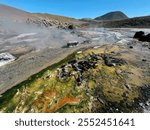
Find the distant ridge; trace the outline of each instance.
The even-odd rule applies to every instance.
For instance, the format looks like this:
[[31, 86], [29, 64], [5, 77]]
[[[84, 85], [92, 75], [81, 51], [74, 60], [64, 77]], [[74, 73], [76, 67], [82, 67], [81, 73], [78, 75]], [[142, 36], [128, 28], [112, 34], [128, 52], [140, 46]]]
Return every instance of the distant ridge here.
[[123, 13], [124, 12], [118, 11], [113, 11], [115, 12], [110, 12], [103, 15], [95, 18], [95, 20], [100, 20], [105, 21], [112, 20], [110, 21], [117, 20], [128, 19], [128, 16]]
[[86, 23], [82, 24], [82, 27], [95, 27], [93, 28], [99, 27], [114, 28], [150, 28], [150, 15], [148, 16], [144, 16], [132, 18], [125, 19], [119, 20], [111, 20], [113, 21], [109, 20], [104, 21], [100, 20], [101, 21], [95, 20], [94, 22], [94, 20], [91, 22], [84, 22]]

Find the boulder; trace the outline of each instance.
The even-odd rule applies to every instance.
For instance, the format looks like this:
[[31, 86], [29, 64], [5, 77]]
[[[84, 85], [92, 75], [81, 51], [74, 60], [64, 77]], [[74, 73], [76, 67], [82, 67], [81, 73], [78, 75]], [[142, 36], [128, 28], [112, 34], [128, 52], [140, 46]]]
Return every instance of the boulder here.
[[78, 46], [79, 42], [77, 41], [70, 41], [67, 43], [67, 47], [71, 47]]
[[68, 29], [72, 30], [76, 28], [75, 27], [73, 24], [69, 24], [71, 25], [68, 25]]
[[143, 31], [138, 31], [140, 32], [136, 32], [133, 38], [140, 40], [138, 41], [146, 42], [150, 42], [150, 33], [146, 35], [145, 36]]
[[144, 37], [144, 32], [142, 31], [138, 31], [140, 32], [136, 32], [133, 38], [138, 39], [139, 40], [143, 35]]

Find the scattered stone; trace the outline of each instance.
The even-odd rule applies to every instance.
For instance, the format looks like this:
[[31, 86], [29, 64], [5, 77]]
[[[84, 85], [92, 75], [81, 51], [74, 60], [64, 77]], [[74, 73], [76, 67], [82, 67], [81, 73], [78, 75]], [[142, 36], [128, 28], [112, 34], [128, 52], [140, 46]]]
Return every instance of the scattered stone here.
[[109, 66], [110, 67], [120, 65], [122, 65], [126, 63], [123, 59], [115, 58], [107, 54], [103, 54], [102, 57], [104, 61], [105, 65]]
[[105, 104], [103, 100], [99, 97], [97, 97], [97, 99], [100, 103]]
[[116, 109], [117, 113], [119, 110], [117, 107]]
[[72, 30], [75, 29], [75, 26], [71, 24], [72, 25], [68, 25], [68, 29]]
[[92, 47], [95, 49], [100, 48], [100, 46], [94, 46], [96, 47]]
[[81, 54], [82, 52], [83, 51], [78, 51], [77, 54]]
[[127, 89], [131, 89], [131, 86], [129, 84], [125, 84], [125, 86]]
[[92, 41], [89, 39], [87, 39], [85, 40], [80, 44], [90, 44]]
[[[95, 68], [98, 61], [101, 58], [100, 55], [92, 53], [93, 54], [88, 55], [88, 56], [81, 60], [82, 59], [78, 60], [73, 60], [69, 62], [68, 63], [67, 65], [63, 65], [59, 68], [57, 70], [57, 76], [59, 80], [63, 81], [69, 78], [71, 74], [72, 75], [75, 77], [78, 87], [80, 85], [82, 85], [80, 84], [84, 82], [83, 72], [87, 71], [92, 68]], [[73, 69], [73, 74], [70, 70], [69, 72], [69, 68], [73, 68], [71, 70]], [[82, 52], [81, 50], [80, 54]]]
[[142, 108], [146, 108], [145, 107], [143, 103], [139, 103], [139, 107], [140, 105]]
[[142, 59], [143, 63], [144, 62], [148, 61], [146, 59]]
[[112, 51], [110, 52], [113, 54], [116, 52]]
[[126, 98], [128, 97], [128, 93], [126, 92], [124, 92], [122, 96]]
[[51, 74], [49, 74], [46, 76], [46, 80], [47, 79], [51, 78]]
[[146, 106], [150, 106], [150, 102], [148, 100], [145, 104]]
[[68, 48], [78, 46], [79, 42], [77, 41], [70, 41], [67, 43], [67, 47], [70, 47]]
[[130, 49], [133, 49], [133, 46], [129, 46]]
[[117, 75], [118, 74], [121, 74], [122, 71], [118, 69], [119, 70], [116, 70]]

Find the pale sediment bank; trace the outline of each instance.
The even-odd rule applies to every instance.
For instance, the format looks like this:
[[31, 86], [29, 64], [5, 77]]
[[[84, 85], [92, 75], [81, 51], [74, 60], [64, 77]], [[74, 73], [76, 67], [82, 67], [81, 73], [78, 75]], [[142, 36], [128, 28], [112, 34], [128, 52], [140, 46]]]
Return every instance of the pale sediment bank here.
[[0, 70], [0, 95], [9, 89], [25, 80], [31, 76], [37, 73], [51, 65], [58, 62], [68, 56], [68, 55], [81, 48], [92, 46], [94, 45], [92, 44], [93, 45], [88, 44], [90, 45], [82, 45], [77, 47], [71, 48], [56, 48], [54, 49], [48, 48], [38, 52], [33, 52], [25, 55], [21, 57], [17, 60], [13, 62], [12, 63], [1, 67]]

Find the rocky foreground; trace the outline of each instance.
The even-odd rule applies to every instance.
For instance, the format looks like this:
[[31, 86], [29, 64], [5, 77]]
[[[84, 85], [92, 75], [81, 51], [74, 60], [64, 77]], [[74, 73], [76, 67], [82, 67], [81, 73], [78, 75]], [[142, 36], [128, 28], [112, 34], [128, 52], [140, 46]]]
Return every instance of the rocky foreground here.
[[[25, 81], [9, 90], [1, 95], [0, 100], [0, 111], [3, 112], [65, 112], [63, 113], [70, 112], [150, 112], [150, 58], [149, 43], [145, 42], [140, 42], [126, 37], [126, 39], [120, 39], [117, 37], [119, 41], [112, 44], [100, 45], [100, 43], [96, 46], [80, 49], [77, 50], [61, 61], [47, 68], [31, 77]], [[89, 34], [90, 36], [91, 31], [81, 31], [82, 35]], [[93, 35], [92, 38], [96, 39]]]

